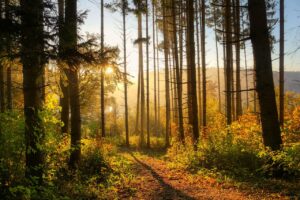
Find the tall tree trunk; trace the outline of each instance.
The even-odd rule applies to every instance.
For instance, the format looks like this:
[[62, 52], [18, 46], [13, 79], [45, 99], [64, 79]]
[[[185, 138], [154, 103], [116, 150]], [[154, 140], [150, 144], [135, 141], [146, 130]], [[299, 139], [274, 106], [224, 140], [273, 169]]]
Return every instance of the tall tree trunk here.
[[[157, 52], [156, 50], [157, 57], [156, 55], [157, 59], [156, 58], [157, 62], [157, 105], [158, 111], [157, 115], [158, 121], [158, 130], [157, 134], [160, 135], [161, 131], [161, 118], [160, 113], [161, 115], [160, 109], [161, 111], [160, 102], [160, 58], [158, 43], [159, 45], [158, 34], [158, 24], [155, 25], [156, 29], [155, 28], [156, 32], [156, 38]], [[156, 16], [156, 22], [158, 19], [157, 14]]]
[[150, 148], [150, 93], [149, 86], [150, 88], [149, 81], [149, 9], [148, 0], [146, 0], [146, 68], [147, 72], [146, 73], [147, 89], [147, 93], [146, 98], [147, 98], [146, 102], [147, 106], [147, 142], [147, 148]]
[[205, 46], [206, 38], [205, 31], [206, 25], [205, 27], [206, 15], [205, 17], [206, 13], [205, 14], [206, 9], [205, 0], [202, 0], [201, 3], [201, 44], [202, 70], [202, 99], [203, 103], [202, 112], [202, 122], [204, 133], [205, 135], [205, 130], [207, 123], [206, 113], [207, 105], [206, 83], [206, 44]]
[[232, 41], [231, 24], [232, 26], [231, 19], [231, 1], [229, 0], [225, 0], [225, 24], [226, 44], [226, 58], [225, 73], [226, 103], [226, 111], [227, 125], [230, 125], [232, 122], [232, 84], [233, 86], [232, 79], [232, 74], [233, 76], [232, 69]]
[[177, 32], [176, 13], [176, 4], [177, 3], [173, 2], [172, 7], [172, 19], [173, 29], [174, 49], [174, 54], [175, 66], [175, 70], [176, 76], [175, 76], [177, 91], [177, 98], [178, 112], [179, 132], [178, 137], [180, 141], [180, 142], [184, 143], [184, 136], [183, 119], [182, 100], [182, 88], [180, 76], [180, 70], [178, 54], [178, 47]]
[[124, 65], [124, 85], [125, 109], [125, 130], [126, 146], [128, 147], [130, 146], [129, 139], [129, 131], [128, 112], [128, 95], [127, 76], [127, 52], [126, 43], [127, 45], [126, 38], [126, 8], [127, 10], [126, 0], [122, 0], [122, 8], [123, 26], [123, 41]]
[[[199, 126], [203, 125], [202, 124], [202, 92], [201, 87], [202, 89], [201, 70], [201, 58], [200, 53], [202, 49], [201, 50], [200, 43], [200, 35], [199, 33], [201, 20], [202, 16], [201, 15], [201, 0], [199, 1], [197, 0], [195, 1], [196, 11], [195, 15], [196, 19], [196, 37], [197, 49], [196, 47], [197, 53], [197, 70], [198, 88], [198, 114]], [[199, 21], [199, 17], [200, 19], [200, 24]]]
[[186, 10], [187, 24], [186, 50], [187, 54], [188, 76], [188, 104], [189, 122], [192, 127], [193, 137], [193, 141], [195, 146], [195, 148], [198, 143], [199, 137], [198, 114], [197, 97], [197, 95], [196, 86], [197, 88], [196, 79], [195, 54], [194, 33], [194, 4], [193, 0], [187, 0]]
[[236, 42], [235, 46], [236, 50], [236, 118], [238, 119], [242, 114], [242, 100], [241, 89], [240, 66], [240, 25], [240, 0], [236, 0], [235, 7], [235, 24], [234, 28], [235, 30]]
[[25, 153], [26, 157], [26, 177], [30, 178], [37, 177], [38, 182], [42, 182], [43, 169], [44, 155], [42, 147], [44, 136], [44, 128], [40, 116], [40, 112], [43, 108], [42, 89], [43, 84], [42, 80], [44, 64], [44, 58], [43, 17], [42, 13], [43, 9], [43, 0], [33, 0], [31, 1], [21, 0], [22, 19], [22, 38], [21, 59], [23, 66], [23, 82], [24, 104], [25, 130], [25, 139], [26, 149]]
[[269, 36], [269, 32], [267, 24], [266, 5], [264, 0], [248, 0], [249, 8], [250, 32], [256, 64], [256, 76], [257, 90], [260, 107], [260, 114], [262, 125], [263, 135], [263, 139], [265, 146], [269, 147], [273, 150], [277, 150], [281, 148], [282, 141], [281, 137], [280, 128], [276, 103], [273, 78], [272, 67], [271, 54]]
[[285, 52], [284, 47], [285, 47], [284, 42], [285, 44], [284, 37], [285, 26], [284, 23], [284, 0], [280, 0], [280, 62], [279, 60], [280, 64], [279, 70], [280, 72], [279, 88], [280, 94], [279, 93], [280, 99], [279, 108], [280, 118], [279, 116], [280, 125], [283, 126], [284, 122], [284, 50]]
[[217, 74], [218, 90], [218, 96], [219, 112], [223, 111], [222, 110], [222, 106], [221, 108], [222, 104], [221, 89], [220, 76], [220, 72], [219, 55], [218, 43], [217, 30], [217, 20], [216, 13], [217, 15], [216, 10], [214, 6], [213, 11], [214, 22], [214, 26], [215, 32], [214, 30], [215, 36], [215, 42], [217, 65]]
[[[7, 104], [6, 106], [8, 110], [12, 110], [12, 76], [11, 78], [12, 73], [11, 69], [12, 61], [13, 60], [11, 56], [12, 56], [11, 45], [11, 39], [10, 35], [7, 35], [6, 42], [6, 49], [10, 59], [9, 60], [6, 71], [6, 88], [7, 86], [6, 94]], [[9, 0], [5, 0], [5, 16], [6, 20], [11, 20], [11, 17], [9, 12], [9, 8], [10, 4]]]
[[[67, 60], [67, 62], [69, 69], [68, 76], [70, 91], [70, 99], [71, 121], [71, 152], [70, 156], [69, 165], [72, 168], [76, 168], [80, 160], [81, 152], [81, 119], [80, 110], [79, 87], [79, 66], [77, 63], [73, 63]], [[77, 48], [77, 0], [66, 0], [65, 9], [65, 31], [69, 37], [66, 37], [66, 52], [76, 52]]]
[[[65, 80], [68, 75], [68, 69], [63, 64], [61, 60], [59, 60], [58, 63], [60, 70], [61, 68], [60, 85], [62, 95], [60, 98], [60, 105], [62, 109], [61, 112], [61, 120], [63, 123], [61, 130], [62, 133], [68, 133], [69, 131], [69, 114], [70, 110], [69, 93], [69, 85], [68, 81]], [[64, 0], [60, 0], [58, 1], [59, 21], [59, 52], [61, 56], [64, 51], [64, 27], [65, 15], [64, 17], [65, 11], [65, 2]]]
[[[101, 127], [102, 137], [104, 137], [106, 136], [105, 117], [105, 96], [104, 75], [105, 71], [103, 65], [101, 69], [100, 86], [100, 90], [101, 100], [100, 104], [101, 110]], [[103, 1], [105, 0], [101, 0], [100, 6], [101, 8], [101, 42], [100, 40], [101, 55], [104, 56], [104, 3]]]
[[140, 133], [140, 145], [143, 147], [145, 143], [144, 134], [144, 130], [145, 112], [145, 101], [144, 82], [144, 74], [143, 59], [143, 55], [142, 32], [142, 19], [141, 6], [141, 2], [139, 2], [138, 7], [139, 12], [138, 15], [138, 36], [139, 54], [139, 65], [140, 83], [140, 92], [141, 100], [140, 98], [141, 103], [140, 128], [141, 128]]
[[158, 51], [156, 48], [156, 21], [155, 19], [156, 11], [154, 2], [152, 2], [152, 28], [153, 32], [152, 36], [153, 38], [153, 57], [154, 75], [154, 111], [155, 117], [154, 126], [154, 130], [156, 137], [158, 134], [158, 115], [157, 110], [158, 112], [157, 105], [157, 74], [156, 55], [156, 51]]
[[[0, 109], [2, 113], [5, 112], [5, 100], [4, 77], [4, 67], [1, 59], [0, 62]], [[4, 3], [3, 5], [4, 1], [2, 0], [0, 2], [0, 19], [3, 19], [4, 7]], [[3, 48], [3, 43], [1, 43], [0, 49], [1, 51], [5, 48]], [[1, 33], [1, 37], [3, 37], [3, 33]]]
[[163, 26], [164, 44], [164, 50], [165, 68], [165, 89], [166, 107], [166, 131], [165, 144], [167, 148], [170, 144], [169, 138], [170, 132], [170, 104], [169, 77], [169, 47], [168, 30], [166, 6], [166, 0], [163, 0], [163, 5], [162, 3], [163, 9]]

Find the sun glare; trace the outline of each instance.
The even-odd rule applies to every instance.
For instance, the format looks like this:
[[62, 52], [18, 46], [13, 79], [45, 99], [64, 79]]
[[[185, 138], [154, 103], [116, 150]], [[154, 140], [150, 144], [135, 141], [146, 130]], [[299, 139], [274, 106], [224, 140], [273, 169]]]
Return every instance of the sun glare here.
[[114, 71], [112, 67], [107, 67], [105, 71], [105, 74], [109, 75], [113, 73]]

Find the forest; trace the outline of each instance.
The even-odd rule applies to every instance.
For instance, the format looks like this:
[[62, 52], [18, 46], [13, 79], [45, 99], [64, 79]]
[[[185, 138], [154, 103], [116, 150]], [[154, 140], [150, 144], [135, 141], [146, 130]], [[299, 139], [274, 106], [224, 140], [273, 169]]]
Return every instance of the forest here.
[[[299, 65], [300, 37], [291, 38], [290, 33], [300, 34], [300, 2], [279, 0], [91, 0], [0, 0], [0, 199], [32, 200], [143, 199], [147, 200], [174, 199], [296, 199], [300, 199], [300, 70]], [[295, 18], [286, 17], [296, 11]], [[119, 24], [116, 32], [114, 23]]]

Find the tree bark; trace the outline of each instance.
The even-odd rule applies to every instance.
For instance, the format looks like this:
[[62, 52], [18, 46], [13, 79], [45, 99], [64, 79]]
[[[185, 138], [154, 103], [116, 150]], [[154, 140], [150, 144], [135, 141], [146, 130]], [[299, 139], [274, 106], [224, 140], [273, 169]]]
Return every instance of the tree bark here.
[[[106, 136], [105, 117], [105, 94], [104, 77], [105, 69], [104, 71], [105, 66], [102, 66], [101, 70], [100, 81], [100, 94], [101, 98], [100, 102], [101, 112], [101, 131], [102, 137], [104, 137]], [[100, 6], [101, 8], [101, 39], [100, 43], [101, 42], [100, 46], [101, 50], [101, 54], [103, 57], [104, 51], [104, 4], [103, 0], [101, 0]]]
[[43, 7], [43, 0], [33, 0], [31, 1], [21, 0], [20, 5], [21, 3], [22, 17], [21, 16], [22, 26], [21, 55], [22, 55], [21, 59], [23, 66], [23, 82], [24, 104], [25, 130], [25, 139], [26, 149], [25, 153], [26, 157], [26, 177], [31, 178], [37, 177], [39, 183], [42, 182], [44, 154], [41, 145], [43, 144], [44, 134], [44, 130], [40, 114], [43, 107], [42, 91], [43, 83], [42, 79], [43, 75], [44, 63], [43, 19], [42, 11]]
[[226, 0], [225, 3], [225, 26], [226, 52], [226, 57], [225, 74], [226, 102], [226, 111], [227, 125], [230, 125], [232, 122], [232, 91], [231, 93], [233, 83], [232, 82], [232, 46], [231, 23], [231, 2], [230, 0]]
[[194, 26], [194, 4], [193, 0], [187, 0], [186, 11], [187, 25], [186, 46], [187, 55], [188, 85], [188, 106], [189, 122], [192, 127], [193, 138], [194, 146], [196, 147], [198, 143], [199, 137], [198, 115], [197, 97], [197, 93], [196, 88], [197, 88], [196, 81], [196, 76], [195, 57], [195, 53]]
[[[79, 87], [79, 76], [78, 78], [79, 68], [78, 63], [75, 63], [71, 60], [67, 60], [67, 62], [69, 69], [68, 77], [70, 90], [70, 99], [71, 121], [71, 152], [70, 156], [69, 165], [72, 168], [76, 168], [79, 163], [81, 155], [81, 119], [80, 110]], [[77, 48], [77, 0], [66, 0], [65, 9], [65, 32], [69, 36], [65, 38], [66, 40], [66, 51], [71, 53], [76, 52]]]
[[175, 65], [175, 69], [176, 77], [175, 75], [176, 80], [177, 94], [177, 100], [178, 112], [179, 132], [178, 137], [180, 142], [184, 143], [184, 136], [183, 119], [182, 100], [182, 88], [180, 78], [180, 70], [178, 54], [178, 47], [177, 32], [176, 13], [176, 4], [177, 3], [173, 2], [172, 7], [172, 19], [173, 29], [174, 49], [174, 55]]
[[127, 52], [126, 43], [127, 45], [126, 38], [126, 4], [126, 0], [122, 0], [122, 9], [123, 27], [123, 40], [124, 66], [124, 85], [125, 109], [125, 130], [126, 146], [128, 147], [130, 146], [129, 139], [129, 132], [128, 113], [128, 94], [127, 75]]
[[271, 54], [269, 36], [269, 31], [267, 25], [266, 5], [264, 0], [249, 0], [248, 2], [249, 8], [250, 32], [256, 64], [256, 79], [257, 87], [256, 85], [260, 107], [260, 115], [262, 124], [263, 136], [264, 145], [271, 148], [273, 150], [277, 150], [281, 148], [282, 140], [281, 138], [280, 127], [278, 119], [278, 115], [275, 96], [272, 68]]
[[166, 4], [166, 0], [163, 0], [163, 26], [164, 44], [164, 50], [165, 68], [165, 89], [166, 107], [166, 126], [165, 143], [166, 147], [169, 147], [170, 145], [169, 137], [170, 133], [170, 104], [169, 77], [169, 48], [168, 29], [167, 19]]
[[285, 28], [284, 21], [284, 0], [280, 0], [280, 61], [279, 59], [280, 65], [279, 69], [280, 73], [279, 88], [280, 93], [279, 96], [280, 96], [279, 110], [280, 115], [279, 117], [280, 125], [283, 126], [284, 122], [284, 50], [285, 46], [284, 35]]

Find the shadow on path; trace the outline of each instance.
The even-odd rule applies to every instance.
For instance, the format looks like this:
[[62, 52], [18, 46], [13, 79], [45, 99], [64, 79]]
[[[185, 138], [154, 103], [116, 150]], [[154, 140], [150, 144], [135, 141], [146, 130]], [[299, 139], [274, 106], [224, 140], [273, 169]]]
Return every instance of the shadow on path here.
[[161, 191], [161, 196], [159, 196], [159, 198], [166, 199], [180, 199], [191, 200], [195, 200], [195, 198], [191, 197], [179, 190], [173, 187], [169, 184], [165, 182], [161, 176], [153, 169], [148, 165], [144, 163], [137, 158], [131, 153], [130, 154], [136, 162], [146, 169], [151, 172], [152, 176], [157, 180], [163, 189], [162, 193]]

